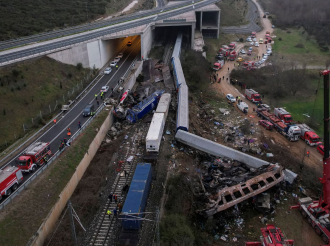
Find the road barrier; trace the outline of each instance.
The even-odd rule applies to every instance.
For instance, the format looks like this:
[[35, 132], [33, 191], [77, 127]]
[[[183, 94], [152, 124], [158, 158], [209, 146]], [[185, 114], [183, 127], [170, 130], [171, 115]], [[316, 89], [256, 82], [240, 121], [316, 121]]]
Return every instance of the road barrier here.
[[[83, 176], [90, 163], [94, 157], [99, 147], [111, 126], [112, 126], [113, 120], [112, 108], [109, 114], [103, 123], [99, 130], [97, 134], [90, 145], [84, 157], [76, 168], [75, 172], [59, 196], [58, 200], [49, 213], [44, 221], [41, 225], [38, 230], [33, 237], [32, 237], [27, 245], [34, 245], [38, 246], [43, 244], [47, 237], [52, 231], [58, 219], [79, 182]], [[74, 139], [79, 136], [81, 131], [80, 131], [72, 136], [72, 140], [70, 138], [70, 142]], [[85, 123], [82, 130], [92, 121], [92, 117], [88, 122], [88, 124]], [[96, 114], [98, 114], [104, 107], [103, 105]], [[63, 150], [59, 154], [59, 151], [54, 155], [58, 156]], [[50, 164], [48, 162], [47, 166]]]

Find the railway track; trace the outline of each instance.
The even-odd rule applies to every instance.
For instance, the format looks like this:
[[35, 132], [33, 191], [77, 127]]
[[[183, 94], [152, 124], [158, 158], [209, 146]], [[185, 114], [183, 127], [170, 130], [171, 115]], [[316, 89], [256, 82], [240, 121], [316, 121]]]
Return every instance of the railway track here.
[[[111, 188], [111, 193], [117, 195], [118, 201], [122, 204], [124, 203], [127, 193], [123, 193], [123, 188], [126, 184], [130, 186], [138, 160], [136, 158], [131, 162], [126, 160], [131, 156], [135, 156], [138, 152], [138, 147], [146, 133], [142, 130], [140, 126], [137, 126], [135, 130], [130, 134], [132, 138], [128, 145], [125, 139], [127, 145], [126, 147], [127, 149], [122, 159], [124, 160], [121, 166], [117, 166], [118, 174]], [[89, 245], [115, 245], [115, 235], [118, 230], [119, 221], [117, 217], [113, 214], [113, 210], [116, 208], [117, 209], [117, 202], [116, 204], [113, 198], [111, 203], [109, 198], [103, 206], [99, 215], [95, 229], [88, 244]], [[107, 212], [109, 209], [112, 213], [112, 215], [108, 216]], [[129, 174], [128, 177], [125, 177], [124, 172], [125, 171]]]

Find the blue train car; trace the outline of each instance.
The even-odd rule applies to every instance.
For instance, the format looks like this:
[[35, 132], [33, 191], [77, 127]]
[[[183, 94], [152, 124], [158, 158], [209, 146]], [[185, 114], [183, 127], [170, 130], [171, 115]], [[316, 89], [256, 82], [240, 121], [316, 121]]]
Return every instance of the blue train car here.
[[139, 230], [140, 226], [141, 226], [143, 214], [142, 214], [145, 210], [146, 205], [152, 178], [152, 168], [151, 164], [147, 163], [139, 163], [136, 168], [125, 202], [122, 210], [121, 217], [123, 225], [124, 230]]
[[136, 122], [143, 117], [152, 110], [155, 109], [161, 96], [164, 92], [164, 91], [159, 90], [150, 95], [142, 101], [133, 107], [133, 108], [128, 110], [126, 119], [131, 123], [135, 123]]
[[179, 33], [177, 37], [176, 41], [172, 55], [172, 58], [175, 57], [179, 58], [180, 56], [181, 51], [182, 39], [182, 33]]
[[176, 88], [179, 88], [181, 84], [185, 84], [186, 86], [186, 83], [184, 75], [181, 64], [180, 59], [176, 57], [174, 57], [172, 58], [173, 72]]
[[178, 102], [178, 106], [176, 124], [176, 128], [177, 132], [179, 130], [188, 131], [189, 129], [189, 104], [188, 95], [189, 91], [188, 90], [188, 86], [185, 84], [181, 84], [180, 89], [179, 87]]

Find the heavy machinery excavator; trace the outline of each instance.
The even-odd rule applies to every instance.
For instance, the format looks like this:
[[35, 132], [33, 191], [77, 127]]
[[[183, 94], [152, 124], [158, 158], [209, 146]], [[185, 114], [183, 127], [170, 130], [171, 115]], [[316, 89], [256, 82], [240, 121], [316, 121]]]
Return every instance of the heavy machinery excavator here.
[[[323, 187], [322, 190], [322, 194], [319, 199], [320, 200], [314, 201], [311, 197], [300, 198], [298, 204], [298, 205], [290, 207], [290, 209], [300, 209], [302, 216], [307, 219], [307, 221], [314, 229], [317, 234], [321, 236], [323, 241], [324, 241], [325, 245], [330, 245], [330, 222], [329, 218], [330, 200], [330, 166], [329, 151], [324, 151], [323, 166], [323, 177], [319, 179]], [[330, 70], [324, 70], [319, 74], [324, 76], [324, 150], [329, 150], [329, 88], [329, 78]]]

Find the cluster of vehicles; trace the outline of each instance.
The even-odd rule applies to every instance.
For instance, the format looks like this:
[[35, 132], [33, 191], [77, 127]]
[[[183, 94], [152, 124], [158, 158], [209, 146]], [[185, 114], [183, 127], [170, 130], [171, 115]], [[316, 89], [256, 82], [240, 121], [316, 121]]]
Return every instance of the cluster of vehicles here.
[[[275, 129], [284, 136], [290, 141], [297, 141], [301, 139], [305, 141], [307, 145], [312, 146], [317, 146], [317, 150], [322, 154], [324, 153], [324, 147], [320, 141], [319, 136], [315, 132], [315, 131], [305, 124], [296, 124], [293, 122], [293, 118], [290, 113], [283, 108], [274, 108], [273, 114], [270, 112], [270, 108], [267, 104], [262, 104], [262, 99], [260, 94], [256, 91], [252, 89], [245, 89], [245, 98], [253, 103], [257, 105], [255, 110], [258, 116], [262, 118], [259, 122], [259, 124], [269, 131]], [[245, 113], [248, 113], [249, 109], [248, 105], [243, 101], [237, 103], [238, 109]], [[236, 98], [232, 95], [227, 93], [226, 98], [232, 103], [236, 103]]]
[[108, 74], [107, 75], [111, 73], [112, 69], [112, 68], [116, 67], [118, 62], [119, 62], [122, 57], [123, 59], [123, 53], [119, 53], [114, 59], [114, 60], [110, 62], [109, 67], [108, 67], [104, 70], [104, 74]]
[[218, 53], [215, 58], [216, 58], [217, 61], [214, 64], [213, 69], [217, 71], [221, 69], [223, 67], [224, 63], [224, 59], [228, 57], [230, 61], [234, 61], [235, 60], [237, 56], [237, 52], [235, 51], [236, 45], [236, 44], [237, 43], [233, 42], [228, 45], [222, 45], [222, 47], [220, 48]]
[[23, 154], [16, 159], [17, 166], [8, 166], [1, 170], [0, 171], [0, 201], [4, 197], [9, 196], [17, 189], [19, 185], [23, 180], [23, 174], [26, 174], [34, 172], [38, 169], [37, 168], [45, 164], [51, 158], [52, 154], [49, 143], [41, 142], [35, 142], [25, 150]]

